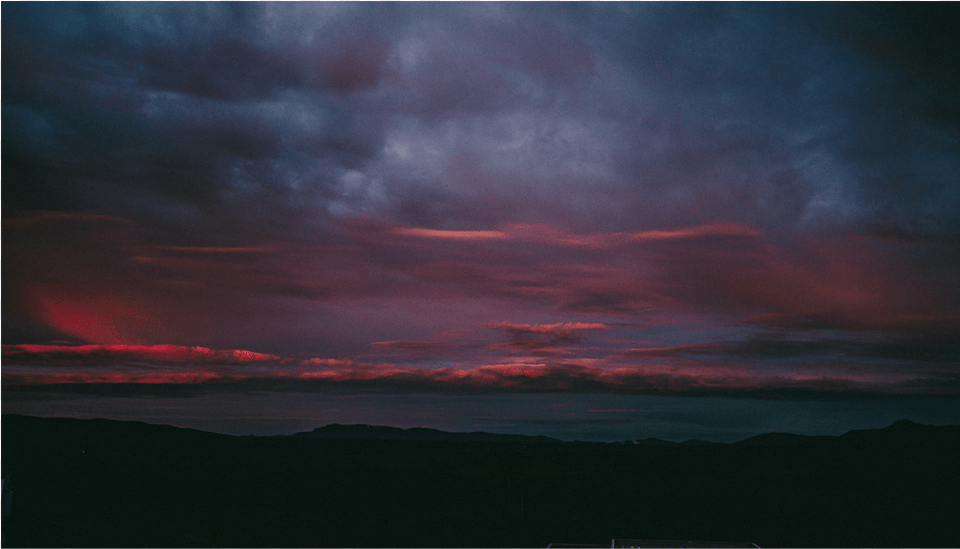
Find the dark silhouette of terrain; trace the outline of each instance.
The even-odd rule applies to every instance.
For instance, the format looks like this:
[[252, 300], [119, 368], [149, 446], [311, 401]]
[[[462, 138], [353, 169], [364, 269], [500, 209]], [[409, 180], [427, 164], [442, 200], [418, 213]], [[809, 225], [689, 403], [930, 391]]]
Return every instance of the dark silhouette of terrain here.
[[550, 544], [609, 544], [611, 539], [748, 541], [763, 547], [960, 547], [960, 468], [960, 426], [928, 426], [901, 420], [884, 429], [853, 431], [837, 437], [766, 434], [733, 444], [621, 444], [553, 441], [544, 437], [461, 441], [461, 434], [373, 427], [331, 426], [296, 436], [237, 437], [135, 422], [2, 416], [3, 477], [15, 479], [11, 513], [2, 520], [6, 547], [544, 547]]

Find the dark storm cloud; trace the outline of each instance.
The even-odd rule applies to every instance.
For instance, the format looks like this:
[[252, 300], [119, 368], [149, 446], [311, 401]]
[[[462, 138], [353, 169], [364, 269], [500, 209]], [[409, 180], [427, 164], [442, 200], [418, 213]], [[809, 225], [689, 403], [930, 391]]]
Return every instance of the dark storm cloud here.
[[[699, 198], [717, 199], [725, 214], [735, 207], [752, 216], [773, 215], [766, 223], [851, 223], [854, 227], [886, 215], [895, 226], [923, 225], [936, 232], [956, 235], [957, 222], [957, 125], [931, 115], [929, 105], [956, 105], [958, 41], [954, 33], [943, 32], [943, 21], [955, 18], [955, 6], [940, 6], [929, 9], [874, 4], [867, 6], [762, 5], [696, 6], [670, 4], [651, 7], [652, 14], [642, 7], [614, 22], [598, 16], [592, 23], [610, 31], [611, 54], [674, 93], [678, 104], [659, 117], [660, 132], [668, 141], [664, 163], [648, 163], [635, 156], [637, 174], [643, 174], [653, 164], [655, 177], [685, 183], [697, 178], [710, 178], [722, 192], [711, 194], [709, 185], [696, 184]], [[919, 80], [912, 65], [918, 67], [927, 77]], [[929, 202], [934, 196], [946, 201], [935, 206]]]
[[941, 27], [954, 8], [727, 5], [523, 5], [513, 4], [452, 6], [231, 4], [60, 4], [8, 7], [4, 25], [4, 136], [7, 208], [85, 209], [199, 229], [225, 239], [261, 238], [270, 222], [293, 216], [281, 227], [302, 227], [332, 214], [374, 213], [441, 228], [456, 228], [458, 212], [479, 212], [468, 222], [494, 224], [521, 217], [607, 229], [655, 227], [668, 220], [684, 225], [728, 219], [769, 228], [841, 223], [860, 231], [955, 236], [960, 213], [957, 179], [956, 69], [946, 60], [957, 53], [957, 39]]
[[924, 238], [957, 240], [960, 212], [958, 208], [957, 163], [958, 97], [960, 93], [960, 71], [956, 68], [960, 55], [960, 39], [949, 30], [950, 22], [960, 16], [956, 5], [944, 4], [923, 9], [919, 6], [875, 4], [860, 10], [838, 5], [829, 10], [831, 17], [824, 19], [823, 30], [875, 71], [862, 95], [862, 102], [851, 110], [846, 120], [847, 127], [842, 139], [838, 139], [838, 152], [857, 169], [860, 179], [853, 196], [863, 207], [861, 219], [868, 224], [867, 231], [906, 234]]
[[105, 4], [88, 6], [65, 3], [48, 7], [20, 6], [5, 10], [4, 29], [4, 193], [6, 209], [86, 209], [147, 221], [161, 230], [180, 229], [161, 238], [241, 241], [260, 238], [292, 225], [281, 221], [285, 215], [336, 192], [329, 189], [334, 173], [363, 164], [376, 151], [378, 138], [358, 114], [338, 103], [344, 95], [377, 85], [386, 45], [374, 29], [358, 27], [319, 34], [306, 42], [283, 39], [266, 42], [268, 6], [198, 4], [182, 6]]

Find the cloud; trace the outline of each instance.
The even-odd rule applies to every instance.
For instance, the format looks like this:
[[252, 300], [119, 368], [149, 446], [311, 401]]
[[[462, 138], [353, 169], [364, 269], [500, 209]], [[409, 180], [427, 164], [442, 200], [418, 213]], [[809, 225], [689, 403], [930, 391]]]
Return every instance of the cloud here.
[[904, 361], [939, 362], [950, 364], [960, 360], [960, 345], [951, 340], [929, 336], [921, 338], [896, 338], [881, 340], [834, 339], [824, 338], [801, 340], [756, 336], [740, 341], [691, 344], [667, 347], [634, 348], [625, 350], [619, 355], [624, 358], [641, 359], [684, 357], [711, 357], [746, 358], [759, 360], [801, 358], [809, 360], [815, 357], [836, 357], [882, 359], [893, 361]]
[[440, 239], [463, 240], [476, 240], [499, 239], [507, 238], [507, 234], [499, 231], [483, 231], [479, 230], [473, 231], [439, 230], [416, 228], [399, 228], [394, 231], [398, 235]]
[[187, 347], [172, 345], [92, 345], [70, 346], [40, 345], [4, 345], [2, 353], [5, 359], [18, 363], [53, 365], [87, 364], [93, 361], [101, 361], [105, 363], [120, 362], [124, 363], [142, 361], [154, 363], [178, 363], [228, 365], [235, 365], [251, 363], [281, 363], [279, 356], [243, 350], [213, 350], [201, 347]]
[[194, 388], [207, 391], [236, 392], [255, 386], [267, 391], [320, 392], [335, 391], [340, 389], [364, 392], [439, 393], [500, 393], [504, 392], [565, 393], [653, 394], [667, 396], [721, 396], [763, 398], [850, 398], [858, 396], [879, 395], [958, 394], [958, 379], [955, 372], [901, 375], [889, 379], [833, 374], [765, 376], [761, 377], [719, 372], [715, 375], [693, 374], [664, 371], [643, 367], [606, 370], [575, 364], [511, 364], [483, 366], [472, 369], [431, 369], [377, 365], [353, 365], [277, 375], [228, 375], [210, 372], [123, 373], [81, 372], [40, 374], [4, 373], [4, 383], [7, 388], [49, 386], [65, 392], [113, 391], [109, 386], [127, 386], [127, 391], [154, 390], [150, 387], [135, 388], [140, 384], [182, 385], [216, 383], [216, 386]]
[[607, 328], [603, 323], [592, 323], [572, 322], [549, 324], [515, 324], [504, 322], [486, 325], [488, 327], [508, 332], [516, 338], [521, 338], [534, 335], [542, 335], [549, 336], [558, 341], [569, 342], [577, 342], [581, 339], [579, 332], [586, 330], [602, 330]]
[[213, 350], [201, 347], [187, 347], [172, 345], [92, 345], [70, 346], [38, 345], [4, 345], [2, 351], [5, 364], [4, 384], [18, 386], [69, 384], [143, 384], [160, 385], [197, 384], [232, 381], [253, 377], [270, 376], [261, 367], [274, 367], [292, 362], [279, 356], [243, 350]]
[[[890, 6], [719, 4], [201, 4], [47, 5], [26, 3], [3, 7], [3, 343], [54, 345], [47, 351], [10, 350], [19, 367], [3, 374], [41, 383], [47, 367], [75, 368], [71, 380], [96, 379], [93, 356], [119, 368], [115, 382], [199, 385], [343, 386], [454, 390], [672, 391], [676, 394], [804, 394], [906, 391], [913, 368], [917, 392], [933, 391], [936, 378], [951, 392], [960, 306], [957, 79], [953, 6]], [[261, 362], [245, 362], [228, 351], [193, 352], [194, 348], [263, 350]], [[899, 378], [854, 377], [838, 360]], [[816, 381], [798, 373], [802, 361], [824, 369]], [[87, 353], [59, 348], [64, 342], [94, 344]], [[173, 343], [180, 351], [164, 358], [157, 343]], [[131, 370], [134, 361], [160, 371]]]
[[[521, 359], [506, 362], [432, 368], [320, 358], [301, 360], [293, 368], [292, 359], [254, 352], [166, 346], [4, 346], [4, 387], [52, 387], [70, 393], [75, 385], [98, 386], [110, 393], [109, 386], [170, 385], [211, 385], [203, 391], [236, 392], [256, 386], [269, 391], [319, 392], [334, 390], [447, 393], [469, 392], [480, 393], [518, 392], [640, 394], [687, 396], [746, 396], [756, 398], [810, 398], [873, 395], [957, 394], [960, 389], [960, 374], [950, 368], [925, 370], [889, 368], [868, 364], [863, 367], [839, 367], [826, 363], [783, 369], [757, 369], [733, 364], [685, 362], [673, 364], [619, 364], [606, 360], [533, 361]], [[669, 355], [702, 353], [705, 349], [652, 350], [648, 353], [626, 352], [622, 358], [661, 358]], [[730, 351], [717, 346], [712, 351]]]
[[376, 347], [380, 348], [421, 351], [431, 351], [439, 349], [443, 347], [443, 343], [435, 341], [421, 341], [399, 340], [394, 341], [374, 342], [370, 344]]
[[743, 224], [737, 223], [718, 223], [714, 224], [671, 230], [655, 230], [639, 232], [626, 235], [628, 239], [638, 241], [678, 240], [711, 237], [759, 237], [764, 234]]
[[[76, 205], [119, 217], [149, 218], [187, 230], [196, 222], [212, 237], [310, 227], [320, 215], [377, 215], [432, 230], [485, 230], [503, 223], [547, 223], [662, 238], [672, 226], [742, 223], [754, 228], [886, 225], [892, 230], [916, 228], [938, 237], [954, 234], [960, 201], [950, 190], [956, 159], [950, 144], [956, 133], [948, 98], [955, 74], [936, 61], [957, 47], [936, 14], [953, 8], [853, 8], [805, 6], [783, 11], [764, 6], [598, 6], [502, 6], [495, 9], [452, 5], [433, 10], [383, 5], [328, 7], [268, 6], [12, 8], [4, 23], [6, 168], [5, 196], [15, 208]], [[900, 52], [923, 52], [908, 64]]]
[[488, 323], [486, 327], [511, 334], [510, 342], [487, 345], [489, 349], [499, 350], [505, 349], [514, 354], [544, 356], [574, 355], [578, 354], [584, 350], [581, 345], [583, 331], [602, 330], [607, 329], [606, 325], [599, 323], [591, 323], [573, 322], [549, 324], [514, 324], [506, 322]]

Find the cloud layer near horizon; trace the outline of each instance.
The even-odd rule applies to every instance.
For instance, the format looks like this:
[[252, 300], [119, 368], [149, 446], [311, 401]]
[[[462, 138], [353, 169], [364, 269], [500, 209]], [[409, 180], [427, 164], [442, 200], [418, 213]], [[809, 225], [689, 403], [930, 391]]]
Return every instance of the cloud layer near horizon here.
[[[905, 367], [902, 360], [916, 361], [917, 355], [907, 348], [901, 361], [884, 361], [889, 346], [787, 341], [747, 341], [738, 346], [708, 344], [598, 352], [596, 347], [584, 349], [575, 331], [608, 329], [602, 324], [583, 325], [519, 326], [502, 323], [492, 327], [516, 334], [509, 344], [471, 344], [470, 358], [453, 367], [316, 358], [299, 360], [241, 350], [212, 350], [200, 347], [116, 345], [57, 346], [51, 345], [3, 345], [4, 383], [7, 387], [48, 386], [59, 392], [99, 392], [107, 396], [129, 393], [133, 384], [149, 385], [134, 393], [151, 393], [150, 385], [188, 385], [184, 393], [262, 390], [285, 392], [313, 392], [346, 389], [407, 393], [481, 393], [500, 392], [648, 394], [683, 396], [733, 396], [759, 398], [850, 398], [885, 395], [960, 395], [960, 376], [952, 366], [960, 355], [960, 346], [946, 345], [939, 354], [919, 357], [926, 367]], [[413, 352], [419, 363], [436, 360], [450, 343], [397, 341], [372, 344], [382, 351]], [[516, 352], [496, 363], [478, 359], [485, 351], [505, 349]], [[545, 334], [552, 339], [547, 351], [521, 334]], [[870, 360], [850, 365], [827, 358], [840, 353]], [[799, 356], [808, 358], [800, 363], [782, 360]], [[696, 359], [705, 355], [715, 357], [709, 362]], [[808, 357], [823, 356], [819, 364]]]
[[3, 9], [3, 384], [204, 385], [227, 391], [264, 384], [282, 390], [325, 390], [335, 384], [403, 391], [530, 391], [753, 395], [956, 394], [960, 360], [960, 66], [955, 5], [829, 5], [567, 3], [397, 4], [312, 3], [6, 4]]

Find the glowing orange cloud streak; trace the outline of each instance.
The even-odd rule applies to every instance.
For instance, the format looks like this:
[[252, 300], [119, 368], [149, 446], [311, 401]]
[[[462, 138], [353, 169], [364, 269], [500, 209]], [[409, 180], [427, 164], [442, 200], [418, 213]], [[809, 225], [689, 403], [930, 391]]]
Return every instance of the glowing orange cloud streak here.
[[489, 327], [506, 329], [512, 331], [517, 331], [541, 334], [567, 334], [573, 331], [580, 330], [595, 330], [606, 329], [606, 325], [601, 323], [587, 323], [575, 322], [548, 324], [512, 324], [505, 322], [488, 325]]
[[566, 234], [555, 228], [543, 225], [513, 225], [501, 227], [501, 230], [443, 230], [408, 227], [396, 227], [388, 231], [394, 234], [411, 237], [456, 240], [472, 240], [477, 241], [514, 239], [567, 247], [594, 248], [598, 249], [638, 242], [691, 240], [712, 237], [732, 237], [751, 238], [760, 237], [765, 234], [743, 223], [721, 222], [717, 223], [666, 230], [653, 230], [629, 233], [623, 232], [588, 234]]
[[626, 233], [626, 237], [632, 240], [639, 241], [674, 240], [691, 239], [715, 236], [744, 237], [756, 237], [763, 236], [763, 233], [741, 223], [724, 222], [671, 230], [653, 230], [634, 233]]
[[510, 236], [505, 233], [500, 231], [482, 230], [439, 230], [419, 228], [397, 228], [392, 232], [405, 236], [411, 236], [428, 238], [458, 240], [478, 240], [505, 239]]

